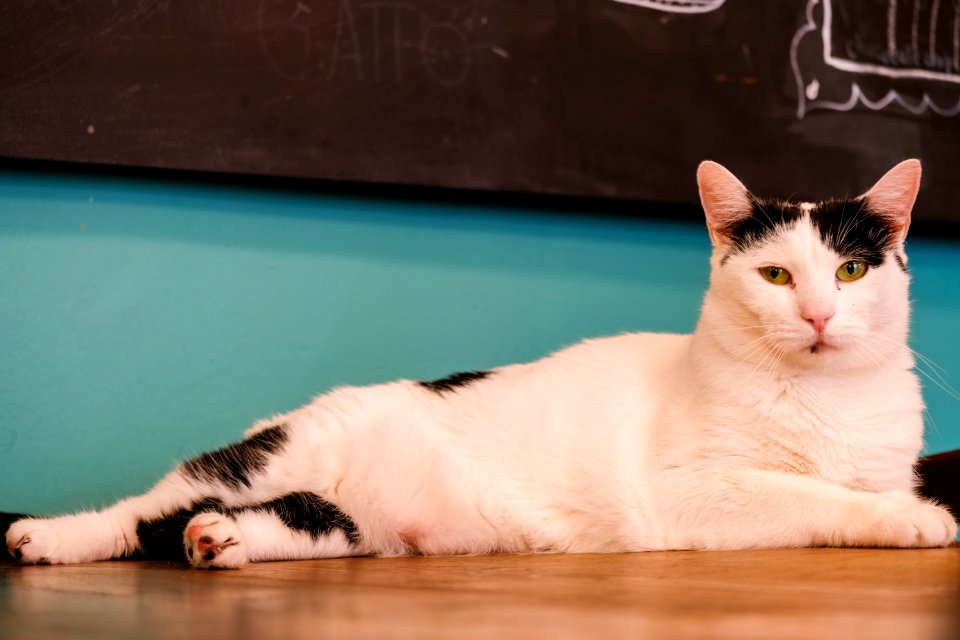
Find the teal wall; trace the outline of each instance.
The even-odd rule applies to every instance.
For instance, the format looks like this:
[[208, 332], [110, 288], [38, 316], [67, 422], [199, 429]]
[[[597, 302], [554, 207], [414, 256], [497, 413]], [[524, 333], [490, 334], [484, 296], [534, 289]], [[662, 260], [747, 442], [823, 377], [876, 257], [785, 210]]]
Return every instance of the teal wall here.
[[[96, 506], [145, 489], [179, 459], [236, 439], [254, 419], [295, 407], [334, 385], [371, 383], [403, 377], [424, 378], [536, 358], [581, 338], [637, 329], [686, 332], [693, 328], [708, 272], [706, 232], [697, 224], [420, 203], [124, 179], [0, 172], [0, 480], [4, 489], [0, 510], [50, 512]], [[915, 299], [915, 348], [941, 366], [954, 387], [960, 372], [960, 244], [917, 238], [910, 243]], [[960, 401], [929, 384], [929, 451], [960, 448]]]

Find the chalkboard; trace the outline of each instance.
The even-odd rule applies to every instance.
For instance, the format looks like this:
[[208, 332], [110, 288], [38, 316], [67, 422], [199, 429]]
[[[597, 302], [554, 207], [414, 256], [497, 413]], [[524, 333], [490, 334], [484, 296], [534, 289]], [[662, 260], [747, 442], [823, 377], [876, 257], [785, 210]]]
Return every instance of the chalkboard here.
[[552, 194], [673, 203], [695, 203], [694, 168], [705, 157], [724, 163], [761, 194], [807, 198], [860, 193], [899, 159], [921, 157], [926, 173], [916, 216], [924, 221], [960, 222], [955, 185], [960, 152], [960, 3], [955, 0], [582, 0], [134, 0], [121, 2], [5, 0], [0, 6], [0, 157], [533, 194]]

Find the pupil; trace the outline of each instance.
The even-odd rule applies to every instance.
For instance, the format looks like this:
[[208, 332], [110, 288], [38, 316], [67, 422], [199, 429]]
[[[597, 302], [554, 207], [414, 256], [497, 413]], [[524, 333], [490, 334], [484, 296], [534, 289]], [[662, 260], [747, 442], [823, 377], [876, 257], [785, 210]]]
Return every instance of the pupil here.
[[779, 273], [779, 268], [774, 267], [770, 269], [770, 274], [771, 278], [775, 279], [778, 277]]
[[849, 262], [846, 267], [847, 269], [848, 275], [853, 275], [855, 271], [856, 267], [854, 263], [853, 262]]

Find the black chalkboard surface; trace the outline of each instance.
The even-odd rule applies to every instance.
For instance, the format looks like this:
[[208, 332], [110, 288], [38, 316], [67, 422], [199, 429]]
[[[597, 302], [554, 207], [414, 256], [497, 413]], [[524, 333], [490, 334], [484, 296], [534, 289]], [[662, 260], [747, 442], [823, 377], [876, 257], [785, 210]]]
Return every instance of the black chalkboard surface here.
[[0, 156], [6, 157], [364, 182], [670, 202], [695, 202], [694, 168], [704, 157], [721, 161], [762, 194], [806, 198], [862, 192], [899, 159], [921, 157], [926, 171], [917, 217], [930, 221], [960, 222], [956, 174], [960, 159], [960, 7], [954, 0], [440, 0], [134, 0], [122, 2], [5, 0], [0, 6]]

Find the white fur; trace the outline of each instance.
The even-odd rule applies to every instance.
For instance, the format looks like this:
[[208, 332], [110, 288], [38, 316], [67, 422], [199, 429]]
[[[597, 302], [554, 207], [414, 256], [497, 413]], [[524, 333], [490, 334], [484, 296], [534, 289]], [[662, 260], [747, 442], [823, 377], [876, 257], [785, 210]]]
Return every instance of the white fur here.
[[[956, 524], [945, 510], [915, 497], [912, 467], [921, 448], [923, 404], [908, 345], [908, 277], [891, 256], [857, 282], [839, 282], [833, 274], [846, 259], [824, 246], [809, 222], [810, 206], [796, 227], [746, 251], [732, 254], [718, 226], [727, 223], [742, 184], [701, 184], [701, 192], [719, 194], [720, 215], [704, 200], [714, 242], [711, 282], [694, 335], [632, 334], [583, 342], [536, 362], [498, 368], [489, 377], [440, 395], [411, 381], [332, 391], [300, 409], [253, 426], [248, 436], [272, 424], [286, 423], [289, 440], [247, 490], [187, 479], [178, 468], [148, 493], [99, 512], [16, 522], [7, 534], [7, 544], [29, 562], [76, 562], [121, 556], [136, 549], [136, 523], [205, 497], [216, 497], [230, 507], [263, 502], [292, 491], [311, 491], [337, 506], [357, 523], [361, 541], [353, 546], [339, 530], [315, 539], [287, 528], [268, 514], [247, 512], [221, 523], [216, 514], [199, 514], [193, 521], [217, 541], [235, 540], [212, 563], [193, 561], [196, 566], [239, 566], [248, 561], [369, 554], [469, 554], [536, 551], [600, 552], [672, 549], [731, 549], [817, 545], [917, 547], [948, 545], [956, 536]], [[790, 287], [764, 281], [757, 269], [770, 263], [788, 269], [794, 278]], [[830, 316], [821, 337], [804, 317], [813, 310]], [[733, 176], [709, 167], [700, 179], [727, 181]], [[195, 544], [199, 534], [187, 527], [185, 545]], [[898, 168], [896, 185], [910, 182]]]

